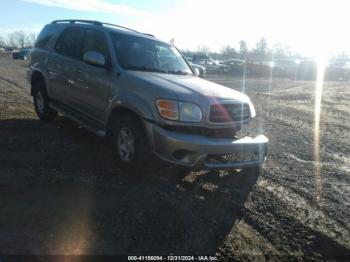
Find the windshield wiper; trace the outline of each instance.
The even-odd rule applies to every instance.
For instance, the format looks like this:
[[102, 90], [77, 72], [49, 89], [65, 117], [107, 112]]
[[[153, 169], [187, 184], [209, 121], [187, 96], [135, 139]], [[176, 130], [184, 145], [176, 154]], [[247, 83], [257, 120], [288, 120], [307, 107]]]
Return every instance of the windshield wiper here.
[[168, 73], [167, 71], [159, 69], [154, 68], [150, 68], [143, 66], [125, 66], [124, 68], [128, 70], [143, 71], [151, 72]]

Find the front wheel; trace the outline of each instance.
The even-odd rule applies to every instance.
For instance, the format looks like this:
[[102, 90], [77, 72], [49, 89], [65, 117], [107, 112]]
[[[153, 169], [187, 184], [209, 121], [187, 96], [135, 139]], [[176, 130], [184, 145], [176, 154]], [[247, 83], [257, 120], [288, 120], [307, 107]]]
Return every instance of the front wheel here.
[[57, 112], [49, 107], [49, 99], [45, 89], [44, 85], [40, 83], [37, 83], [33, 88], [33, 95], [35, 110], [39, 119], [45, 122], [51, 121], [57, 116]]
[[119, 117], [115, 120], [112, 137], [113, 147], [114, 147], [117, 161], [120, 167], [127, 172], [130, 173], [145, 172], [145, 167], [149, 165], [151, 158], [151, 153], [148, 147], [148, 141], [145, 133], [144, 128], [138, 117], [131, 114], [127, 114]]

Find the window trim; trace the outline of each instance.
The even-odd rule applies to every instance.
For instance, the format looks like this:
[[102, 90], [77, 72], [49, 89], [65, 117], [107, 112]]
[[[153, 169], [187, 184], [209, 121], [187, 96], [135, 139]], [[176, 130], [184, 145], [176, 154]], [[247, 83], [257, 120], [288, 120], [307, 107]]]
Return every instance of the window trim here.
[[93, 31], [100, 33], [104, 36], [106, 47], [107, 45], [108, 56], [106, 58], [106, 62], [110, 61], [111, 59], [111, 49], [108, 43], [108, 39], [107, 36], [104, 31], [98, 30], [94, 28], [83, 28], [84, 32], [83, 37], [81, 44], [81, 48], [80, 53], [83, 62], [83, 58], [84, 54], [82, 53], [85, 42], [86, 37], [88, 32], [87, 32], [88, 30]]

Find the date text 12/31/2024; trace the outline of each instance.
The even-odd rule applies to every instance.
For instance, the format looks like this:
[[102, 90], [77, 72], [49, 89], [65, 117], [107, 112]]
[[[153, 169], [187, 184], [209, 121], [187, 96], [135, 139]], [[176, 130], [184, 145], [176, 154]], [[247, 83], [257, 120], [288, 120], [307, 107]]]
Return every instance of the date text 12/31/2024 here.
[[128, 256], [128, 261], [218, 261], [218, 257], [214, 256], [205, 256], [207, 255], [201, 256], [181, 256], [172, 255], [168, 256]]

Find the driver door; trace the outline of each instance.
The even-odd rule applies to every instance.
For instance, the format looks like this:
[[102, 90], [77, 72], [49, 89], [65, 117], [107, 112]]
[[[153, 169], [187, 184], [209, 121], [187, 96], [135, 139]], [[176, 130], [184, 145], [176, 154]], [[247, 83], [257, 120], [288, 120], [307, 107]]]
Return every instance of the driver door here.
[[83, 61], [84, 53], [92, 51], [97, 52], [103, 55], [108, 64], [110, 60], [110, 55], [109, 48], [106, 36], [104, 32], [93, 29], [85, 29], [85, 35], [83, 40], [81, 56], [82, 54], [82, 61], [76, 67], [74, 71], [76, 75], [73, 87], [73, 96], [75, 107], [76, 107], [85, 114], [97, 120], [103, 120], [104, 112], [108, 104], [109, 94], [110, 94], [113, 71], [104, 67], [100, 67], [88, 64]]

